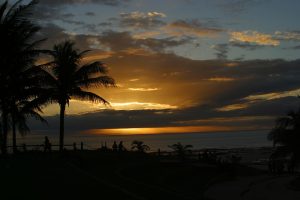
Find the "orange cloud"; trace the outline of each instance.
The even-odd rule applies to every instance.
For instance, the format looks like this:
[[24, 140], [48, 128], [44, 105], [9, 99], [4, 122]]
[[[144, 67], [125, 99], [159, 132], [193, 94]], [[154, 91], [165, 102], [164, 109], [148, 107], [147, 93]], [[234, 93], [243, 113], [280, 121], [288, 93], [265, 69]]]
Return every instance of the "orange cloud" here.
[[131, 82], [135, 82], [140, 80], [141, 79], [136, 78], [128, 80]]
[[234, 78], [224, 77], [213, 77], [211, 78], [206, 79], [204, 80], [219, 82], [228, 82], [236, 80]]
[[133, 91], [138, 91], [145, 92], [154, 91], [161, 90], [158, 88], [128, 88], [128, 90]]
[[102, 51], [104, 52], [99, 52], [91, 54], [87, 54], [83, 59], [83, 62], [89, 62], [105, 59], [111, 57], [114, 55], [114, 52], [110, 51]]
[[186, 124], [201, 124], [199, 123], [212, 124], [223, 123], [232, 122], [234, 123], [239, 122], [244, 122], [258, 120], [266, 120], [270, 119], [272, 120], [275, 118], [272, 116], [239, 116], [237, 117], [219, 117], [203, 119], [195, 120], [183, 121], [179, 121], [178, 123], [183, 125]]
[[[104, 106], [103, 104], [99, 104], [86, 101], [81, 101], [73, 99], [71, 99], [68, 107], [65, 112], [69, 115], [79, 115], [85, 113], [108, 109], [119, 110], [156, 110], [173, 109], [177, 109], [178, 107], [173, 105], [156, 103], [146, 102], [112, 102], [111, 101], [110, 106]], [[50, 116], [57, 115], [59, 112], [59, 106], [56, 104], [51, 104], [43, 109], [44, 116]]]
[[238, 110], [246, 108], [249, 106], [247, 103], [242, 103], [240, 104], [235, 104], [229, 105], [219, 108], [215, 109], [218, 111], [224, 111], [222, 112], [231, 111]]
[[135, 33], [131, 36], [135, 39], [144, 39], [151, 38], [158, 35], [162, 34], [162, 32], [158, 31], [147, 31], [143, 32]]
[[133, 55], [144, 56], [148, 56], [154, 54], [150, 51], [146, 50], [142, 48], [127, 48], [126, 50], [122, 50], [121, 52], [129, 55]]
[[125, 102], [123, 103], [111, 103], [112, 108], [116, 110], [156, 110], [171, 109], [175, 109], [178, 107], [176, 106], [175, 106], [167, 104], [154, 103], [144, 102]]
[[252, 101], [265, 100], [270, 100], [277, 99], [281, 98], [294, 96], [295, 97], [299, 95], [300, 93], [300, 89], [294, 89], [296, 90], [292, 90], [280, 92], [265, 93], [263, 94], [250, 95], [244, 98], [246, 100]]
[[174, 22], [173, 22], [162, 28], [167, 34], [175, 36], [192, 35], [200, 37], [206, 36], [204, 37], [214, 37], [218, 34], [224, 30], [217, 28], [213, 27], [209, 27], [202, 24], [198, 21], [197, 20], [189, 21], [179, 20]]
[[231, 35], [230, 41], [237, 42], [256, 43], [254, 44], [269, 46], [278, 46], [280, 43], [280, 41], [276, 39], [271, 35], [262, 33], [255, 31], [242, 31], [240, 32], [236, 31], [232, 31], [234, 32], [230, 32], [230, 37]]
[[235, 62], [234, 62], [231, 62], [224, 64], [228, 67], [236, 67], [240, 64]]

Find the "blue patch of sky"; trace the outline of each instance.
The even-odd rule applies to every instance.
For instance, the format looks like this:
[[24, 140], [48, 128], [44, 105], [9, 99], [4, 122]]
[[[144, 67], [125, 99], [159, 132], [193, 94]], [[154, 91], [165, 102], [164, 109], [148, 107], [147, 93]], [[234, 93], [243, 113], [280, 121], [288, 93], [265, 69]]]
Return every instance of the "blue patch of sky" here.
[[[226, 30], [233, 31], [255, 30], [264, 33], [272, 34], [276, 31], [284, 31], [299, 30], [296, 22], [300, 15], [298, 9], [300, 6], [300, 1], [296, 0], [283, 1], [277, 0], [267, 1], [267, 3], [259, 4], [250, 7], [238, 13], [230, 13], [226, 12], [214, 1], [201, 1], [167, 0], [163, 1], [159, 0], [145, 1], [132, 0], [128, 5], [115, 7], [92, 4], [83, 4], [68, 6], [64, 9], [64, 13], [73, 13], [74, 17], [70, 19], [77, 21], [82, 21], [89, 24], [98, 24], [102, 22], [108, 22], [110, 18], [118, 18], [120, 13], [137, 11], [142, 12], [149, 12], [153, 11], [165, 13], [168, 16], [162, 20], [170, 22], [180, 19], [197, 19], [205, 21], [208, 19], [214, 19], [220, 27]], [[215, 51], [210, 47], [216, 44], [227, 43], [229, 40], [227, 33], [222, 33], [220, 37], [210, 38], [200, 38], [196, 39], [190, 44], [174, 48], [173, 51], [179, 55], [195, 59], [213, 59], [215, 56]], [[274, 58], [280, 58], [293, 59], [298, 57], [298, 51], [282, 50], [289, 45], [295, 46], [295, 43], [281, 42], [280, 47], [266, 47], [251, 51], [233, 47], [229, 48], [228, 58], [232, 59], [244, 54], [246, 59], [265, 58], [271, 59]], [[85, 29], [77, 29], [76, 25], [59, 22], [55, 22], [71, 32], [81, 33], [98, 34], [89, 32]], [[118, 27], [117, 21], [111, 26], [103, 27], [99, 27], [99, 33], [103, 30], [110, 29], [120, 31], [125, 29]], [[85, 12], [93, 12], [96, 16], [86, 16]]]

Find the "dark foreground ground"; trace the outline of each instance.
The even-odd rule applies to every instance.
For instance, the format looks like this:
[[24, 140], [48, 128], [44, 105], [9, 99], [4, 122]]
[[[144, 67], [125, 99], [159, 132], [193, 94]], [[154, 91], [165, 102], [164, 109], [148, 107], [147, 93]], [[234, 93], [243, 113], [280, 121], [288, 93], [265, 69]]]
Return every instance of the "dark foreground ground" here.
[[204, 192], [213, 184], [235, 179], [239, 177], [257, 175], [265, 173], [256, 169], [240, 166], [222, 166], [222, 167], [197, 161], [188, 161], [182, 162], [175, 159], [166, 159], [155, 156], [146, 155], [135, 153], [103, 153], [95, 151], [78, 152], [52, 153], [45, 154], [41, 152], [35, 152], [25, 153], [0, 159], [0, 199], [28, 199], [32, 200], [37, 199], [41, 200], [66, 199], [82, 199], [87, 200], [91, 199], [132, 200], [138, 199], [142, 200], [195, 199], [208, 199], [203, 197]]

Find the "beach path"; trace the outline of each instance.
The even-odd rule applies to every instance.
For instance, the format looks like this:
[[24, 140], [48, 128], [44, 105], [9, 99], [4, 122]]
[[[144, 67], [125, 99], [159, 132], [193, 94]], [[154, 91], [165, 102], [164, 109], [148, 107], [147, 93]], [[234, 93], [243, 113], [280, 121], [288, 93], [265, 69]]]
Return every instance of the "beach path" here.
[[300, 191], [293, 190], [289, 188], [289, 184], [291, 180], [295, 179], [295, 176], [289, 175], [274, 176], [266, 175], [260, 175], [262, 176], [246, 177], [236, 179], [238, 180], [219, 183], [212, 186], [205, 192], [205, 196], [210, 199], [217, 200], [222, 199], [241, 200], [267, 200], [265, 199], [280, 200], [284, 199], [287, 200], [296, 200], [300, 199]]

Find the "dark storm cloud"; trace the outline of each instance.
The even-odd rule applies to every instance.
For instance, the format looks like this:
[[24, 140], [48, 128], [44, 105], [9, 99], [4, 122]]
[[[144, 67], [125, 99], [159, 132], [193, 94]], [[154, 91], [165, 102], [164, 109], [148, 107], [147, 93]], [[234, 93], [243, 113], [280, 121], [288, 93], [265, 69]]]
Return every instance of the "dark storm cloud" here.
[[86, 12], [85, 15], [90, 16], [94, 16], [97, 15], [93, 12]]
[[216, 51], [216, 57], [219, 59], [227, 59], [227, 56], [229, 48], [228, 44], [218, 44], [211, 47]]
[[61, 19], [62, 22], [70, 24], [79, 26], [86, 25], [83, 21], [74, 20], [70, 19]]
[[[163, 110], [159, 111], [155, 110], [134, 110], [124, 111], [106, 110], [98, 111], [81, 115], [70, 115], [65, 118], [65, 126], [67, 130], [72, 130], [81, 131], [91, 129], [116, 128], [149, 127], [187, 126], [204, 126], [208, 125], [215, 126], [232, 126], [239, 128], [251, 127], [260, 129], [271, 128], [274, 124], [276, 117], [281, 116], [290, 110], [298, 107], [300, 101], [295, 97], [290, 97], [288, 98], [278, 99], [265, 102], [261, 102], [256, 104], [251, 107], [245, 109], [226, 112], [221, 112], [215, 111], [213, 107], [206, 105], [199, 106], [175, 110]], [[45, 117], [49, 123], [48, 130], [59, 130], [59, 116]], [[31, 121], [30, 126], [35, 130], [40, 130], [46, 127], [35, 121]]]
[[[92, 4], [90, 3], [111, 6], [117, 6], [121, 5], [130, 1], [131, 0], [41, 0], [36, 6], [34, 12], [34, 17], [40, 20], [58, 20], [65, 19], [65, 17], [69, 18], [74, 16], [73, 14], [65, 13], [63, 13], [64, 7], [66, 6], [82, 4]], [[86, 15], [91, 16], [95, 13], [89, 12], [87, 12]]]
[[99, 26], [111, 26], [113, 24], [110, 22], [102, 22], [97, 25]]
[[[184, 103], [185, 107], [176, 109], [156, 110], [103, 110], [81, 115], [68, 116], [66, 119], [66, 128], [70, 130], [81, 130], [103, 128], [114, 128], [180, 126], [197, 125], [232, 125], [243, 128], [249, 126], [257, 128], [271, 128], [277, 116], [285, 114], [288, 110], [297, 108], [299, 104], [299, 99], [295, 97], [287, 97], [272, 99], [252, 100], [246, 98], [252, 95], [259, 95], [271, 93], [281, 93], [290, 90], [298, 89], [300, 84], [300, 60], [293, 61], [275, 60], [263, 60], [243, 61], [237, 62], [233, 65], [227, 61], [216, 60], [206, 61], [202, 61], [192, 60], [171, 54], [164, 54], [162, 53], [151, 56], [129, 55], [119, 58], [123, 54], [118, 54], [105, 60], [109, 65], [112, 70], [111, 74], [113, 74], [121, 84], [124, 79], [128, 79], [135, 75], [142, 75], [144, 80], [143, 85], [147, 85], [148, 82], [152, 84], [157, 84], [162, 88], [162, 92], [158, 91], [154, 94], [143, 94], [149, 103], [154, 101], [158, 98], [162, 100], [165, 99], [167, 103], [175, 99], [182, 101], [191, 97], [192, 103]], [[50, 129], [57, 130], [59, 122], [58, 116], [48, 117]], [[219, 108], [234, 104], [243, 104], [248, 105], [241, 109], [222, 111]], [[230, 77], [234, 80], [229, 82], [204, 81], [211, 77]], [[32, 123], [33, 129], [42, 129], [42, 127], [35, 122]], [[79, 44], [86, 45], [84, 41], [83, 36], [77, 38]], [[175, 71], [178, 72], [176, 76], [164, 76], [164, 74], [170, 74]], [[116, 97], [125, 92], [121, 89], [116, 91]], [[112, 96], [115, 91], [108, 91]], [[130, 100], [130, 93], [125, 98]], [[224, 118], [217, 121], [216, 118]]]
[[275, 38], [278, 40], [286, 41], [299, 42], [300, 40], [300, 31], [287, 31], [283, 32], [279, 31], [276, 31], [274, 37]]
[[48, 49], [53, 47], [53, 45], [66, 40], [70, 39], [70, 35], [64, 32], [65, 30], [62, 28], [56, 25], [51, 23], [48, 23], [43, 25], [41, 30], [36, 34], [37, 39], [46, 39], [46, 41], [41, 44], [41, 48], [43, 48]]
[[[99, 45], [103, 47], [109, 48], [113, 51], [121, 51], [129, 49], [143, 49], [151, 51], [160, 52], [164, 51], [169, 48], [179, 46], [190, 42], [192, 38], [186, 37], [178, 38], [174, 37], [160, 38], [162, 39], [152, 38], [147, 38], [143, 39], [139, 38], [136, 38], [129, 32], [105, 31], [97, 36], [88, 34], [84, 35], [79, 34], [77, 35], [73, 35], [66, 33], [64, 29], [59, 26], [52, 23], [48, 23], [43, 25], [40, 33], [40, 38], [48, 38], [48, 39], [43, 46], [52, 45], [60, 41], [67, 39], [72, 39], [76, 41], [80, 47], [85, 48], [90, 48], [91, 44], [99, 43]], [[98, 32], [98, 26], [93, 24], [89, 24], [69, 18], [65, 18], [61, 21], [71, 24], [78, 25], [78, 28], [83, 28], [88, 30], [91, 32]], [[105, 27], [106, 26], [111, 24], [105, 23]]]
[[70, 15], [66, 15], [69, 13], [60, 13], [62, 12], [61, 8], [48, 6], [47, 5], [39, 4], [35, 6], [34, 11], [34, 18], [38, 19], [39, 20], [48, 20], [61, 19], [64, 15], [64, 19], [65, 18], [74, 17]]
[[258, 6], [263, 3], [269, 2], [271, 0], [232, 0], [222, 1], [216, 0], [218, 6], [226, 12], [226, 13], [231, 14], [237, 14], [245, 11], [250, 8], [254, 6]]
[[108, 31], [104, 32], [98, 37], [97, 38], [100, 43], [108, 47], [113, 51], [120, 51], [125, 50], [129, 48], [143, 48], [158, 52], [163, 51], [167, 48], [179, 46], [189, 42], [190, 40], [189, 38], [177, 39], [173, 37], [171, 37], [160, 39], [153, 38], [139, 39], [134, 38], [130, 33], [131, 32], [123, 32]]
[[218, 105], [222, 105], [236, 103], [241, 99], [250, 95], [277, 92], [282, 92], [288, 90], [293, 90], [299, 88], [300, 82], [298, 79], [300, 76], [300, 70], [299, 68], [300, 60], [293, 61], [273, 60], [254, 60], [252, 61], [246, 61], [238, 62], [237, 67], [220, 67], [213, 72], [214, 76], [220, 76], [231, 77], [236, 78], [236, 81], [228, 83], [227, 85], [222, 84], [222, 90], [216, 90], [219, 91], [215, 94], [214, 98]]
[[265, 46], [250, 43], [248, 42], [244, 42], [230, 41], [229, 44], [230, 46], [235, 47], [241, 48], [244, 49], [253, 51], [254, 50], [259, 49], [264, 47]]
[[[52, 24], [46, 24], [39, 34], [40, 39], [45, 37], [49, 39], [42, 45], [46, 48], [51, 48], [53, 44], [70, 38], [76, 42], [76, 47], [82, 50], [88, 49], [109, 50], [114, 52], [113, 56], [106, 58], [105, 61], [111, 69], [112, 75], [120, 85], [133, 78], [141, 79], [142, 83], [137, 82], [135, 87], [161, 88], [153, 93], [149, 92], [142, 95], [140, 101], [174, 105], [180, 104], [179, 109], [171, 110], [147, 110], [125, 111], [109, 110], [67, 117], [66, 124], [68, 129], [79, 130], [93, 128], [138, 127], [167, 126], [180, 126], [184, 120], [184, 125], [194, 125], [195, 121], [210, 118], [231, 118], [255, 116], [277, 116], [283, 114], [287, 110], [298, 106], [297, 99], [293, 97], [288, 97], [273, 99], [265, 99], [252, 102], [246, 97], [271, 93], [278, 93], [298, 89], [300, 85], [300, 60], [289, 61], [281, 60], [255, 60], [241, 61], [219, 60], [193, 60], [165, 51], [170, 47], [174, 47], [187, 43], [190, 39], [178, 40], [172, 38], [156, 39], [152, 38], [142, 39], [135, 38], [130, 32], [107, 31], [97, 35], [74, 35], [66, 33], [63, 28]], [[125, 96], [127, 102], [134, 101], [138, 93], [132, 93], [126, 88], [121, 88], [107, 91], [113, 98], [121, 102]], [[141, 48], [155, 52], [155, 54], [144, 55], [140, 54], [129, 54], [124, 50]], [[236, 104], [248, 105], [240, 109], [221, 111], [220, 108]], [[58, 117], [48, 117], [52, 129], [57, 129]], [[224, 48], [223, 53], [227, 54], [225, 45], [218, 49]], [[243, 124], [254, 125], [252, 120]], [[35, 121], [32, 127], [39, 129]], [[198, 125], [206, 125], [202, 120]], [[266, 118], [261, 121], [266, 122]], [[269, 120], [270, 125], [273, 120]]]
[[300, 50], [300, 45], [295, 45], [297, 46], [287, 47], [281, 49], [288, 50]]
[[54, 6], [68, 5], [73, 4], [83, 4], [92, 3], [105, 5], [112, 6], [117, 6], [121, 4], [122, 3], [128, 2], [130, 0], [44, 0], [40, 1], [40, 3], [45, 5]]
[[259, 115], [265, 115], [272, 116], [275, 118], [278, 116], [282, 116], [288, 113], [289, 111], [294, 110], [299, 108], [299, 104], [300, 102], [298, 98], [294, 96], [295, 97], [287, 97], [265, 101], [260, 101], [255, 103], [248, 107], [248, 108], [235, 111], [232, 111], [232, 114], [239, 116], [240, 115], [254, 116]]
[[86, 35], [73, 35], [65, 32], [63, 28], [52, 23], [48, 23], [43, 25], [41, 30], [40, 31], [37, 35], [37, 39], [41, 39], [46, 38], [46, 41], [42, 43], [42, 47], [45, 48], [52, 48], [54, 44], [56, 44], [62, 42], [66, 40], [71, 40], [75, 41], [79, 49], [91, 49], [91, 44], [94, 42], [92, 42], [95, 37], [96, 36]]
[[[167, 84], [171, 82], [179, 83], [178, 88], [194, 95], [193, 100], [193, 104], [201, 101], [209, 101], [214, 102], [219, 105], [226, 105], [253, 94], [290, 90], [296, 89], [300, 84], [300, 61], [268, 60], [235, 61], [231, 68], [232, 61], [213, 60], [209, 61], [205, 61], [193, 60], [170, 53], [165, 52], [170, 47], [175, 47], [189, 42], [189, 39], [175, 40], [174, 38], [156, 39], [151, 38], [145, 39], [136, 39], [128, 32], [120, 32], [108, 31], [96, 36], [90, 35], [72, 35], [65, 33], [63, 29], [53, 24], [49, 24], [41, 30], [40, 37], [49, 39], [42, 46], [46, 48], [51, 48], [53, 44], [70, 38], [76, 42], [76, 47], [82, 50], [89, 49], [100, 50], [104, 50], [108, 48], [115, 53], [115, 56], [107, 59], [107, 62], [111, 63], [116, 66], [116, 74], [120, 73], [125, 74], [128, 70], [133, 72], [143, 70], [143, 74], [150, 84], [157, 81], [150, 78], [153, 77], [160, 77], [163, 83]], [[142, 49], [146, 51], [153, 51], [157, 53], [153, 55], [144, 55], [126, 54], [126, 50]], [[178, 91], [173, 88], [168, 88], [169, 93], [176, 95]], [[227, 77], [234, 81], [224, 82], [218, 82], [218, 80], [226, 79]], [[122, 80], [131, 78], [122, 76], [118, 78]], [[118, 68], [118, 65], [127, 66], [127, 68]], [[176, 76], [168, 76], [168, 74], [175, 74], [176, 71]], [[118, 58], [119, 55], [125, 56], [122, 59]], [[157, 92], [166, 93], [163, 90]], [[211, 95], [204, 100], [207, 95]], [[214, 101], [210, 100], [213, 96]], [[153, 86], [159, 88], [161, 86]], [[222, 89], [219, 88], [222, 84]]]
[[[278, 92], [278, 93], [298, 89], [300, 84], [300, 60], [293, 61], [275, 60], [230, 61], [220, 60], [213, 60], [207, 61], [193, 60], [172, 54], [160, 53], [159, 54], [143, 56], [144, 55], [125, 55], [124, 53], [122, 58], [117, 58], [119, 54], [114, 57], [107, 58], [106, 61], [112, 67], [112, 72], [121, 83], [134, 77], [141, 78], [144, 86], [155, 88], [161, 88], [161, 90], [155, 92], [155, 96], [151, 93], [143, 94], [142, 102], [157, 102], [166, 104], [186, 106], [198, 105], [207, 105], [215, 109], [233, 104], [242, 103], [246, 103], [251, 100], [245, 100], [245, 98], [251, 95], [255, 95]], [[126, 97], [130, 100], [135, 94], [127, 92]], [[114, 100], [118, 97], [116, 93]]]
[[[158, 78], [162, 79], [161, 84], [177, 83], [175, 88], [166, 88], [169, 94], [178, 99], [178, 89], [182, 96], [193, 100], [193, 103], [208, 104], [219, 107], [234, 103], [250, 95], [257, 94], [261, 94], [275, 92], [282, 92], [288, 90], [293, 90], [298, 88], [300, 84], [300, 71], [299, 67], [300, 61], [268, 60], [259, 60], [236, 62], [232, 68], [229, 61], [202, 61], [192, 60], [174, 55], [170, 54], [161, 54], [147, 57], [139, 56], [128, 56], [119, 61], [129, 66], [132, 62], [129, 60], [135, 60], [135, 66], [140, 66], [135, 68], [131, 68], [130, 71], [134, 71], [142, 68], [144, 76], [155, 77], [148, 82], [154, 82]], [[222, 78], [230, 78], [234, 81], [223, 82], [218, 81], [218, 78], [222, 80]], [[169, 76], [165, 77], [164, 74], [171, 74], [177, 72], [177, 76]], [[157, 75], [153, 72], [159, 72]], [[210, 79], [213, 81], [205, 81]]]
[[300, 49], [300, 45], [292, 47], [292, 49], [299, 50]]
[[203, 20], [201, 21], [197, 19], [190, 19], [186, 20], [177, 20], [168, 24], [165, 28], [168, 32], [169, 34], [181, 36], [179, 35], [185, 35], [187, 34], [197, 36], [199, 37], [206, 36], [212, 37], [224, 31], [223, 29], [219, 27], [215, 20], [210, 19], [208, 20]]
[[75, 17], [75, 15], [71, 13], [67, 13], [60, 15], [64, 18], [70, 18]]

